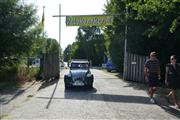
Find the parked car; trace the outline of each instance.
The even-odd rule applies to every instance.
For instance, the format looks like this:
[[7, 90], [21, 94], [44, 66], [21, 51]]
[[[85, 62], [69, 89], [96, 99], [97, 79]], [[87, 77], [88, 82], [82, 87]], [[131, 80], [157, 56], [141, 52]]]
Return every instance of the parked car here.
[[70, 64], [70, 68], [69, 73], [64, 76], [64, 79], [65, 89], [75, 86], [85, 86], [89, 88], [93, 88], [93, 84], [94, 78], [93, 74], [91, 74], [90, 67], [90, 65], [88, 61], [86, 60], [73, 60]]
[[117, 71], [117, 69], [113, 64], [111, 60], [108, 60], [106, 64], [106, 70], [109, 72], [113, 71]]

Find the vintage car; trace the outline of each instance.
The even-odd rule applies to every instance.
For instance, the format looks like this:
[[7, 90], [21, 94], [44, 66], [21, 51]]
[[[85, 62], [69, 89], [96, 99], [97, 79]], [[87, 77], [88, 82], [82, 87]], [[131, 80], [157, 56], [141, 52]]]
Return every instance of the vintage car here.
[[86, 60], [73, 60], [70, 64], [70, 69], [68, 74], [64, 75], [64, 79], [65, 89], [75, 86], [85, 86], [89, 88], [93, 88], [93, 83], [94, 77], [92, 73], [91, 75], [90, 69], [90, 65], [88, 61]]

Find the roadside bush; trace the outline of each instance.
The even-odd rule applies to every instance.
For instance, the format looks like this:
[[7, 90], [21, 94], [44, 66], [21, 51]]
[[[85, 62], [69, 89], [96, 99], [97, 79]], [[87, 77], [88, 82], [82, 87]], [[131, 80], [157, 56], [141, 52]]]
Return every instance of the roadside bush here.
[[22, 64], [14, 64], [11, 66], [1, 67], [0, 72], [0, 91], [7, 90], [15, 89], [27, 82], [29, 82], [35, 80], [36, 80], [37, 77], [39, 73], [39, 68], [29, 68], [26, 66]]
[[19, 83], [20, 82], [24, 82], [36, 80], [37, 76], [38, 78], [39, 71], [40, 69], [36, 67], [30, 68], [22, 66], [21, 65], [18, 69], [17, 75]]
[[0, 82], [13, 81], [17, 80], [17, 76], [16, 76], [18, 69], [17, 70], [17, 65], [12, 65], [14, 66], [7, 66], [1, 67], [0, 72]]

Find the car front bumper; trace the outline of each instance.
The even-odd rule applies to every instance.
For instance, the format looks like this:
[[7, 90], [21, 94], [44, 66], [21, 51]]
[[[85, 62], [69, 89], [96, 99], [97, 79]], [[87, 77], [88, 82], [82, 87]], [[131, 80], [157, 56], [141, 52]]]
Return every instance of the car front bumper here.
[[89, 86], [93, 84], [93, 79], [77, 80], [67, 79], [65, 79], [64, 82], [66, 87], [79, 86]]

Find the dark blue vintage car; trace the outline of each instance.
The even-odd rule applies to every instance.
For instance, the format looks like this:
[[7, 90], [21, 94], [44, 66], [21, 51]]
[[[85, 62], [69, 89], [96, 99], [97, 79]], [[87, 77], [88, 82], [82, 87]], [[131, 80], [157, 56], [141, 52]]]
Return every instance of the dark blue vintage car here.
[[70, 69], [69, 73], [64, 76], [65, 89], [75, 86], [85, 86], [89, 88], [93, 88], [93, 83], [94, 77], [92, 73], [91, 75], [90, 69], [90, 65], [88, 61], [86, 60], [73, 60], [70, 65]]

